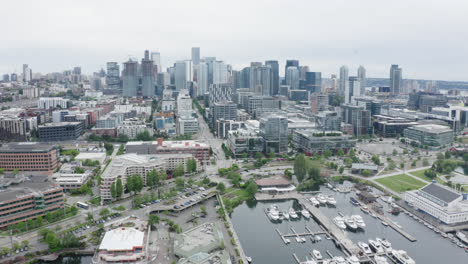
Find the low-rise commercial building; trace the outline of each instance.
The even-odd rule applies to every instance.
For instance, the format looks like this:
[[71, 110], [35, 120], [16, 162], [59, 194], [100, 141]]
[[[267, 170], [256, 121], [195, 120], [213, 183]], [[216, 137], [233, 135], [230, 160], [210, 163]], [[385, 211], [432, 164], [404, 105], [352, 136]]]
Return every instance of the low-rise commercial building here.
[[45, 216], [48, 212], [52, 212], [61, 209], [64, 205], [64, 201], [62, 188], [51, 185], [42, 179], [37, 181], [31, 180], [26, 181], [18, 176], [12, 178], [4, 176], [0, 177], [0, 183], [3, 190], [0, 193], [0, 230], [12, 225], [31, 219], [35, 219], [40, 216]]
[[49, 123], [42, 125], [38, 126], [38, 133], [40, 141], [57, 141], [74, 140], [78, 138], [81, 134], [83, 130], [83, 122], [61, 122], [59, 123]]
[[200, 163], [205, 164], [209, 164], [209, 151], [210, 147], [207, 143], [195, 140], [173, 141], [164, 141], [161, 137], [157, 141], [147, 142], [138, 141], [132, 142], [128, 142], [126, 145], [126, 153], [147, 154], [192, 154]]
[[198, 131], [198, 119], [192, 116], [188, 115], [183, 115], [178, 117], [177, 122], [177, 134], [180, 135], [196, 134]]
[[341, 150], [346, 152], [350, 149], [354, 148], [356, 144], [356, 140], [351, 137], [350, 135], [346, 135], [338, 131], [324, 132], [317, 130], [299, 130], [294, 132], [292, 142], [295, 149], [303, 152], [308, 155], [311, 155], [315, 153], [322, 153], [328, 150], [335, 152]]
[[76, 189], [80, 189], [86, 182], [89, 177], [89, 174], [85, 173], [81, 174], [69, 173], [59, 173], [61, 172], [57, 173], [55, 179], [55, 183], [65, 191]]
[[58, 151], [55, 146], [43, 143], [36, 143], [25, 142], [21, 143], [17, 143], [3, 144], [0, 148], [0, 167], [8, 171], [18, 170], [21, 172], [35, 172], [47, 174], [52, 174], [59, 164]]
[[413, 126], [418, 125], [418, 123], [414, 121], [405, 118], [388, 116], [384, 115], [375, 115], [373, 123], [374, 127], [374, 131], [379, 135], [385, 137], [395, 137], [399, 135], [403, 135], [403, 131], [407, 128]]
[[441, 147], [449, 144], [453, 142], [454, 138], [454, 134], [453, 130], [446, 126], [434, 124], [424, 124], [422, 125], [418, 125], [406, 128], [404, 131], [404, 137], [411, 141], [415, 141], [422, 145], [427, 145], [428, 147], [435, 148]]
[[131, 227], [119, 227], [117, 228], [106, 232], [98, 250], [96, 263], [101, 263], [148, 263], [147, 258], [147, 244], [148, 234], [144, 231]]
[[459, 193], [445, 186], [443, 186], [435, 182], [433, 182], [418, 190], [409, 191], [404, 193], [404, 200], [411, 206], [420, 211], [428, 214], [445, 224], [452, 225], [464, 223], [468, 223], [468, 195]]

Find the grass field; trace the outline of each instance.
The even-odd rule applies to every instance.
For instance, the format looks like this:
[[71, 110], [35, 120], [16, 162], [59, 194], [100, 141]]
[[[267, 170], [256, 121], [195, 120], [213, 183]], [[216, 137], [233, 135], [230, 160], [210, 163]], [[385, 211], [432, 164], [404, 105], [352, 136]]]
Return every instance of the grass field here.
[[376, 181], [392, 190], [396, 192], [403, 192], [411, 190], [413, 190], [421, 188], [427, 184], [427, 182], [420, 181], [413, 178], [404, 174], [398, 174], [400, 175], [391, 176], [379, 179], [376, 180]]
[[[425, 169], [421, 169], [423, 170], [414, 171], [409, 173], [425, 181], [430, 182], [433, 180], [429, 178], [424, 175], [424, 172], [427, 170]], [[438, 177], [435, 179], [438, 183], [443, 184], [445, 182]]]

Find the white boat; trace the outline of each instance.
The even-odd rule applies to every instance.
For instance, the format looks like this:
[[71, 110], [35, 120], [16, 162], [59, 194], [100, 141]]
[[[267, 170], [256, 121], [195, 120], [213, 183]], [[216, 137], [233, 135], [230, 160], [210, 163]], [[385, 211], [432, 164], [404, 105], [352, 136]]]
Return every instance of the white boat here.
[[404, 264], [413, 264], [417, 263], [405, 252], [407, 251], [401, 250], [393, 250], [392, 253], [393, 256], [399, 263]]
[[370, 212], [370, 214], [373, 218], [377, 218], [377, 215], [372, 212]]
[[330, 189], [333, 189], [333, 186], [329, 183], [327, 183], [327, 187]]
[[369, 239], [368, 242], [369, 240], [369, 245], [372, 250], [378, 254], [383, 253], [384, 253], [384, 250], [381, 244], [375, 240]]
[[312, 255], [314, 256], [315, 260], [319, 261], [323, 259], [322, 255], [321, 255], [320, 251], [319, 251], [315, 249], [312, 250]]
[[388, 262], [386, 258], [381, 256], [375, 256], [374, 259], [376, 264], [388, 264]]
[[319, 206], [320, 204], [320, 203], [317, 199], [316, 197], [312, 197], [309, 199], [311, 203], [315, 206]]
[[285, 238], [285, 243], [288, 244], [290, 243], [290, 239]]
[[246, 259], [250, 264], [252, 262], [252, 258], [247, 256]]
[[300, 264], [317, 264], [317, 262], [313, 260], [309, 260], [306, 256], [306, 261], [300, 262]]
[[286, 211], [284, 211], [282, 212], [284, 219], [289, 220], [290, 218], [289, 213]]
[[351, 257], [347, 258], [347, 263], [352, 264], [360, 264], [359, 258], [357, 256], [353, 255]]
[[277, 206], [276, 205], [272, 205], [267, 211], [268, 211], [268, 215], [271, 220], [276, 221], [280, 219], [280, 213]]
[[387, 240], [385, 239], [376, 238], [376, 241], [379, 242], [384, 250], [384, 251], [389, 252], [393, 251], [391, 243]]
[[316, 241], [320, 241], [323, 239], [318, 235], [316, 235], [315, 238]]
[[346, 225], [344, 219], [340, 216], [338, 216], [334, 218], [333, 221], [335, 224], [336, 225], [341, 229], [346, 229]]
[[289, 211], [289, 215], [291, 219], [297, 219], [298, 217], [298, 216], [296, 212], [293, 208], [290, 208]]
[[369, 213], [369, 208], [367, 206], [363, 205], [360, 207], [361, 211], [363, 211], [365, 213]]
[[327, 203], [331, 205], [336, 205], [337, 203], [334, 197], [330, 196], [328, 196], [327, 198], [326, 196]]
[[468, 244], [468, 235], [461, 231], [457, 231], [459, 232], [456, 232], [456, 237], [460, 239], [463, 243]]
[[352, 217], [358, 226], [359, 228], [363, 229], [367, 226], [366, 225], [361, 215], [354, 215], [350, 216]]
[[365, 254], [372, 254], [372, 250], [369, 248], [368, 244], [367, 244], [363, 242], [358, 242], [358, 246], [362, 249]]
[[402, 229], [403, 227], [402, 226], [397, 223], [399, 222], [393, 221], [392, 221], [395, 226], [397, 226], [397, 227]]
[[335, 263], [340, 264], [346, 264], [346, 259], [344, 257], [340, 256], [335, 256], [334, 258], [333, 256], [333, 261], [335, 261]]
[[381, 225], [388, 226], [390, 225], [386, 222], [384, 221], [380, 222], [383, 224]]
[[309, 219], [311, 217], [310, 213], [307, 209], [303, 209], [301, 212], [301, 214], [304, 218]]
[[320, 193], [317, 197], [317, 199], [321, 205], [325, 205], [327, 202], [327, 201], [326, 197], [321, 194]]
[[347, 216], [343, 218], [345, 219], [344, 220], [347, 227], [352, 230], [357, 230], [358, 228], [357, 224], [356, 223], [352, 217]]
[[301, 237], [297, 236], [296, 238], [296, 242], [301, 243], [302, 243], [302, 241]]

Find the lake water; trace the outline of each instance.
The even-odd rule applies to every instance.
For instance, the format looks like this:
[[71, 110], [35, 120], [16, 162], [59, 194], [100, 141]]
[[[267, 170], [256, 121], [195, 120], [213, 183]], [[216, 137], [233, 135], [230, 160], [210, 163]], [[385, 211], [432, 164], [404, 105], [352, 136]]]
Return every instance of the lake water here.
[[[306, 231], [305, 226], [309, 227], [312, 231], [320, 231], [317, 223], [313, 220], [284, 221], [280, 223], [272, 223], [263, 211], [274, 203], [254, 202], [252, 203], [245, 203], [237, 207], [232, 214], [232, 221], [247, 256], [252, 257], [254, 264], [289, 263], [296, 263], [293, 257], [293, 252], [303, 261], [311, 258], [310, 253], [313, 249], [318, 249], [325, 258], [327, 249], [332, 255], [344, 255], [341, 251], [335, 247], [334, 243], [325, 239], [317, 243], [313, 243], [309, 240], [305, 243], [297, 243], [293, 237], [289, 245], [285, 245], [275, 230], [277, 227], [283, 234], [292, 233], [291, 227], [300, 233]], [[367, 243], [367, 239], [385, 238], [391, 242], [394, 249], [404, 249], [419, 264], [438, 264], [442, 263], [449, 264], [468, 264], [468, 253], [451, 242], [403, 213], [397, 216], [391, 216], [392, 219], [402, 226], [404, 230], [414, 236], [419, 241], [411, 242], [389, 227], [383, 226], [380, 221], [361, 211], [359, 207], [354, 206], [349, 202], [349, 198], [352, 194], [338, 193], [323, 187], [321, 191], [326, 194], [333, 195], [337, 201], [336, 208], [320, 206], [320, 210], [326, 215], [331, 218], [335, 217], [340, 212], [346, 215], [359, 214], [363, 216], [367, 226], [364, 232], [347, 232], [349, 238], [355, 242], [363, 241]], [[287, 210], [293, 206], [299, 211], [298, 202], [288, 201], [275, 202], [281, 210]]]

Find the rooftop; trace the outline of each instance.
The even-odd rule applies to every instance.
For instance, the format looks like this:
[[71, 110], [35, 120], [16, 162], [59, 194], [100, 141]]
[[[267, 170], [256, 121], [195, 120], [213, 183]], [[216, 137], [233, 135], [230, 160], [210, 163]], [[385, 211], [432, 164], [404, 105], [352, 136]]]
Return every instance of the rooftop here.
[[76, 160], [84, 160], [88, 159], [92, 160], [96, 159], [98, 160], [105, 159], [106, 157], [106, 153], [104, 152], [82, 152], [76, 156], [75, 159]]
[[442, 186], [436, 183], [431, 183], [425, 187], [420, 190], [421, 191], [431, 195], [447, 203], [449, 203], [453, 201], [461, 196], [462, 195], [458, 193]]
[[118, 251], [128, 250], [131, 251], [135, 247], [143, 247], [144, 243], [144, 232], [135, 229], [130, 227], [120, 227], [113, 230], [106, 232], [102, 241], [99, 247], [99, 250]]
[[43, 192], [56, 187], [47, 181], [47, 177], [27, 177], [23, 180], [25, 181], [21, 180], [19, 184], [14, 184], [7, 187], [9, 188], [0, 190], [0, 204], [1, 204], [10, 200], [13, 200], [21, 197]]
[[417, 125], [409, 128], [425, 132], [436, 133], [453, 132], [453, 131], [450, 127], [442, 125], [434, 124], [423, 124], [421, 125]]
[[181, 234], [176, 236], [174, 243], [174, 251], [177, 256], [187, 258], [201, 252], [206, 253], [210, 253], [217, 248], [219, 248], [223, 239], [223, 235], [218, 226], [218, 224], [212, 223], [205, 223], [203, 224], [188, 230]]
[[58, 122], [54, 123], [46, 123], [42, 125], [38, 126], [41, 127], [56, 127], [63, 126], [74, 125], [78, 125], [82, 122]]
[[[206, 143], [201, 141], [195, 140], [185, 140], [181, 141], [163, 141], [162, 143], [162, 147], [165, 148], [185, 148], [202, 147], [207, 148], [210, 146]], [[130, 146], [133, 145], [158, 145], [157, 141], [146, 142], [142, 141], [131, 141], [133, 142], [129, 142], [126, 144]]]
[[256, 179], [256, 184], [259, 186], [269, 186], [286, 185], [290, 185], [290, 182], [284, 178], [282, 177], [271, 177], [269, 178], [265, 178], [257, 180]]
[[46, 152], [51, 150], [55, 148], [55, 146], [50, 144], [45, 143], [33, 142], [20, 142], [18, 143], [10, 143], [1, 145], [0, 149], [0, 153], [10, 152], [11, 153], [35, 152]]

